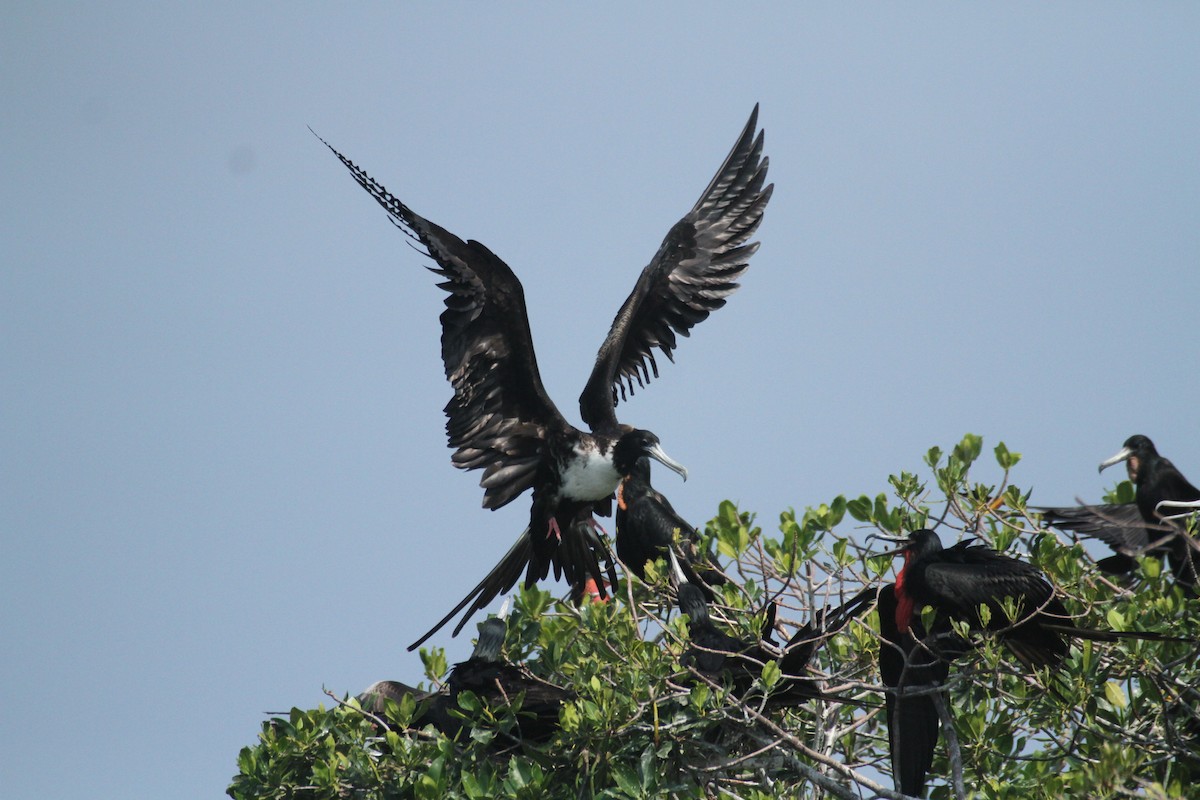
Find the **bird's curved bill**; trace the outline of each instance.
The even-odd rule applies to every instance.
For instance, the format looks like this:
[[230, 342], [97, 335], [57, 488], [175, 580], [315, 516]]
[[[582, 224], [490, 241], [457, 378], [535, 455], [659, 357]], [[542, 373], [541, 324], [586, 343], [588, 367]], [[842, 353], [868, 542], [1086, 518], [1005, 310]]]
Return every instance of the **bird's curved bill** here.
[[1133, 451], [1129, 448], [1125, 447], [1117, 453], [1099, 464], [1099, 473], [1108, 467], [1127, 460], [1133, 455]]
[[667, 455], [660, 445], [656, 444], [646, 450], [646, 455], [652, 458], [681, 476], [685, 482], [688, 476], [688, 471], [684, 466]]
[[869, 534], [866, 538], [867, 540], [876, 539], [896, 543], [902, 543], [901, 547], [877, 553], [870, 554], [871, 557], [876, 557], [892, 555], [898, 555], [906, 551], [911, 544], [909, 537], [894, 537], [877, 534]]

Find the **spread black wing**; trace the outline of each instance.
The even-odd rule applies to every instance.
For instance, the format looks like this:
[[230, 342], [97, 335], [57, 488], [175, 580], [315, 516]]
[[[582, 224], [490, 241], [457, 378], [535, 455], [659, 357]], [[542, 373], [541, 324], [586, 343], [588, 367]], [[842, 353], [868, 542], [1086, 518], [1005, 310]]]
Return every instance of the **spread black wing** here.
[[1132, 555], [1142, 553], [1150, 543], [1147, 527], [1135, 503], [1103, 504], [1066, 507], [1048, 507], [1032, 509], [1041, 513], [1043, 521], [1050, 526], [1101, 540], [1117, 552]]
[[616, 424], [615, 410], [618, 394], [632, 393], [634, 380], [641, 386], [658, 374], [653, 349], [657, 348], [670, 359], [677, 343], [676, 334], [687, 336], [692, 327], [726, 302], [726, 297], [738, 288], [737, 279], [747, 269], [749, 259], [759, 247], [757, 242], [747, 243], [760, 223], [774, 186], [764, 186], [769, 160], [762, 155], [763, 133], [757, 132], [757, 105], [737, 143], [692, 210], [674, 225], [617, 314], [599, 353], [592, 373], [580, 397], [581, 417], [594, 430]]
[[449, 445], [456, 450], [451, 459], [457, 468], [485, 470], [480, 483], [485, 489], [484, 508], [500, 508], [533, 485], [547, 425], [567, 425], [542, 386], [532, 343], [522, 286], [510, 268], [479, 241], [462, 239], [418, 215], [333, 147], [321, 140], [350, 171], [354, 178], [386, 211], [394, 224], [422, 245], [437, 266], [429, 269], [447, 280], [438, 285], [448, 293], [442, 315], [442, 361], [455, 394], [445, 408]]

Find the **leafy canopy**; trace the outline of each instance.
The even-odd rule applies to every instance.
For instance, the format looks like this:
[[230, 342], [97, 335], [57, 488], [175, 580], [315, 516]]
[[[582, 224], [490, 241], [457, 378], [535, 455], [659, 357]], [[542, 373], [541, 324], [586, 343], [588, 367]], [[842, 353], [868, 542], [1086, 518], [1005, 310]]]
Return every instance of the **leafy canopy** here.
[[[828, 639], [809, 665], [824, 692], [849, 701], [810, 700], [780, 708], [767, 700], [783, 680], [775, 660], [747, 665], [754, 682], [741, 692], [687, 669], [688, 625], [671, 605], [665, 582], [621, 582], [613, 602], [573, 607], [536, 588], [519, 592], [508, 627], [504, 656], [541, 678], [577, 693], [560, 711], [557, 730], [548, 742], [520, 741], [521, 696], [489, 705], [470, 692], [459, 695], [455, 712], [468, 723], [455, 741], [429, 728], [409, 730], [422, 706], [411, 696], [388, 702], [382, 714], [365, 712], [354, 698], [264, 721], [258, 743], [242, 750], [228, 794], [236, 800], [299, 798], [654, 798], [895, 797], [876, 661], [880, 644], [874, 611]], [[712, 612], [717, 623], [742, 641], [757, 642], [768, 601], [777, 602], [785, 639], [819, 609], [891, 580], [892, 558], [873, 556], [864, 539], [870, 531], [894, 535], [935, 525], [946, 543], [967, 535], [1036, 565], [1055, 584], [1082, 626], [1194, 635], [1198, 601], [1185, 597], [1156, 559], [1140, 559], [1138, 574], [1121, 583], [1099, 572], [1083, 544], [1043, 528], [1025, 506], [1030, 497], [1009, 479], [1021, 456], [999, 443], [993, 450], [995, 467], [980, 463], [983, 439], [969, 434], [947, 452], [932, 447], [919, 471], [893, 474], [885, 491], [781, 513], [776, 531], [764, 533], [753, 516], [724, 501], [703, 532], [731, 576]], [[954, 797], [950, 758], [960, 761], [969, 796], [995, 798], [1127, 797], [1184, 798], [1200, 778], [1200, 669], [1194, 645], [1167, 642], [1075, 643], [1062, 670], [1029, 676], [1000, 643], [977, 637], [980, 646], [953, 665], [945, 690], [955, 736], [942, 738], [932, 770], [930, 797]], [[440, 687], [450, 669], [440, 648], [421, 652], [431, 687]], [[1133, 499], [1127, 481], [1109, 494], [1116, 501]], [[995, 473], [990, 483], [974, 482], [971, 471]], [[667, 574], [661, 562], [649, 578]]]

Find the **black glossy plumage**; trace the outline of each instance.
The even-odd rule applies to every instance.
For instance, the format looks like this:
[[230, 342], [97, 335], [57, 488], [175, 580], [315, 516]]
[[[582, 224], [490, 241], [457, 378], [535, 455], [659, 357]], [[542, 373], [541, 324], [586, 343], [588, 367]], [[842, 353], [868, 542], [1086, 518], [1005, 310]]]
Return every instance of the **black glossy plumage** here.
[[[895, 581], [897, 604], [895, 619], [897, 629], [902, 632], [908, 629], [924, 607], [932, 607], [951, 619], [967, 622], [973, 629], [990, 631], [998, 636], [1027, 668], [1057, 667], [1069, 651], [1067, 637], [1106, 641], [1137, 639], [1157, 641], [1192, 641], [1151, 632], [1107, 631], [1077, 626], [1047, 579], [1032, 565], [992, 550], [969, 539], [944, 549], [937, 534], [929, 530], [919, 530], [910, 534], [900, 551], [906, 560]], [[1003, 608], [1004, 598], [1011, 598], [1017, 603], [1017, 619], [1009, 620]], [[986, 623], [980, 618], [980, 606], [988, 609], [989, 617]]]
[[760, 676], [765, 663], [778, 658], [783, 680], [773, 688], [770, 700], [773, 705], [783, 705], [817, 697], [827, 697], [805, 677], [808, 664], [817, 648], [857, 616], [870, 609], [876, 592], [872, 589], [865, 590], [835, 609], [826, 609], [816, 613], [812, 621], [797, 630], [777, 657], [766, 649], [762, 642], [769, 640], [774, 624], [777, 608], [774, 603], [767, 607], [767, 617], [758, 641], [749, 642], [743, 641], [721, 630], [712, 620], [702, 591], [695, 584], [683, 583], [678, 589], [678, 601], [681, 612], [688, 615], [688, 630], [692, 645], [681, 660], [682, 665], [692, 667], [710, 679], [730, 678], [735, 692], [742, 693]]
[[[1143, 521], [1149, 526], [1146, 535], [1154, 550], [1165, 553], [1178, 583], [1195, 596], [1197, 589], [1197, 576], [1200, 571], [1200, 543], [1187, 534], [1183, 526], [1177, 522], [1163, 520], [1173, 512], [1159, 507], [1162, 502], [1185, 503], [1197, 503], [1200, 499], [1200, 490], [1188, 481], [1170, 460], [1160, 455], [1151, 440], [1143, 435], [1133, 435], [1125, 441], [1120, 451], [1100, 464], [1100, 471], [1121, 461], [1126, 463], [1129, 477], [1135, 486], [1135, 503]], [[1165, 533], [1160, 529], [1165, 526], [1169, 529]]]
[[[938, 615], [931, 634], [926, 632], [919, 616], [914, 617], [906, 631], [900, 632], [895, 619], [898, 606], [894, 583], [879, 589], [878, 606], [881, 641], [879, 664], [881, 678], [885, 686], [898, 690], [921, 691], [944, 683], [949, 675], [950, 660], [965, 651], [965, 642], [953, 634], [948, 616]], [[902, 692], [887, 694], [885, 698], [892, 768], [897, 789], [908, 796], [924, 797], [926, 780], [940, 734], [940, 719], [933, 696], [927, 693], [907, 695]]]
[[1157, 533], [1147, 527], [1135, 503], [1103, 504], [1062, 507], [1032, 507], [1031, 510], [1038, 512], [1046, 525], [1102, 541], [1114, 550], [1114, 555], [1098, 560], [1097, 565], [1102, 571], [1112, 574], [1123, 574], [1132, 571], [1136, 565], [1135, 557], [1139, 555], [1165, 555], [1161, 545], [1151, 547], [1153, 542], [1170, 530], [1165, 526], [1155, 526]]
[[[919, 530], [910, 534], [904, 551], [905, 563], [895, 582], [897, 601], [896, 624], [901, 633], [907, 629], [923, 607], [931, 606], [954, 619], [967, 621], [972, 627], [996, 632], [1027, 667], [1056, 666], [1067, 655], [1068, 647], [1057, 628], [1074, 628], [1073, 622], [1050, 584], [1036, 567], [966, 540], [944, 549], [937, 534], [929, 530]], [[1002, 603], [1007, 596], [1018, 602], [1018, 619], [1010, 621], [1006, 615]], [[986, 624], [980, 618], [979, 606], [986, 606], [991, 614]]]
[[[603, 588], [609, 552], [599, 536], [577, 523], [614, 492], [619, 478], [610, 463], [623, 438], [647, 433], [618, 423], [614, 410], [618, 395], [658, 374], [653, 349], [671, 357], [677, 338], [725, 302], [758, 246], [749, 241], [759, 224], [773, 187], [764, 184], [768, 165], [757, 123], [757, 105], [735, 146], [692, 210], [673, 226], [614, 319], [580, 399], [580, 412], [591, 433], [578, 430], [566, 421], [544, 389], [537, 366], [521, 284], [511, 269], [485, 246], [474, 240], [465, 241], [417, 214], [339, 152], [329, 147], [362, 187], [386, 210], [394, 224], [425, 248], [447, 294], [442, 320], [442, 361], [455, 394], [446, 406], [448, 440], [456, 467], [483, 470], [484, 506], [495, 510], [533, 488], [530, 525], [502, 560], [448, 616], [409, 648], [418, 646], [465, 607], [455, 635], [475, 612], [512, 587], [524, 569], [527, 586], [548, 576], [551, 569], [578, 589], [590, 579]], [[665, 457], [655, 437], [652, 448], [642, 452], [687, 475], [681, 466]]]
[[1136, 435], [1126, 440], [1119, 452], [1100, 464], [1100, 471], [1125, 461], [1129, 477], [1135, 486], [1135, 503], [1036, 508], [1046, 525], [1104, 541], [1115, 553], [1096, 563], [1104, 571], [1116, 574], [1128, 573], [1136, 567], [1135, 557], [1144, 555], [1168, 559], [1177, 582], [1194, 595], [1196, 591], [1196, 576], [1200, 561], [1196, 540], [1188, 536], [1181, 522], [1163, 518], [1181, 510], [1158, 506], [1161, 502], [1194, 503], [1200, 500], [1200, 491], [1185, 478], [1170, 460], [1160, 455], [1151, 441], [1146, 436]]
[[709, 601], [714, 599], [709, 586], [724, 584], [728, 581], [710, 554], [702, 554], [699, 550], [700, 537], [696, 529], [677, 514], [668, 500], [650, 484], [650, 461], [642, 456], [627, 469], [617, 469], [624, 474], [617, 489], [615, 519], [617, 555], [627, 568], [642, 579], [646, 578], [645, 562], [667, 558], [672, 551], [687, 581], [700, 587]]
[[[503, 661], [499, 656], [505, 634], [505, 622], [498, 618], [491, 618], [480, 625], [480, 636], [471, 658], [452, 667], [443, 692], [423, 692], [396, 681], [382, 681], [375, 683], [358, 696], [360, 704], [367, 710], [382, 714], [389, 699], [399, 702], [406, 695], [412, 695], [421, 708], [408, 727], [416, 729], [429, 725], [451, 738], [459, 736], [465, 723], [458, 715], [460, 693], [469, 691], [491, 706], [498, 707], [520, 700], [520, 710], [517, 715], [516, 736], [531, 741], [544, 741], [557, 729], [560, 706], [576, 697], [573, 692], [538, 678], [524, 668]], [[512, 740], [501, 736], [498, 743]]]

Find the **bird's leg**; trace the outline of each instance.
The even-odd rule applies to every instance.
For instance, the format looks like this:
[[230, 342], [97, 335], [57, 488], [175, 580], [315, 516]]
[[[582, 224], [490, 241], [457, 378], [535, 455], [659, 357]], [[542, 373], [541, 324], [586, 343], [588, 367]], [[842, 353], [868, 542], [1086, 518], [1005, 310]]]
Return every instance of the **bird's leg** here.
[[589, 526], [594, 530], [592, 531], [598, 531], [606, 536], [608, 535], [606, 530], [600, 524], [595, 518], [594, 516], [589, 516], [588, 522]]
[[[1172, 520], [1187, 517], [1199, 510], [1200, 510], [1200, 500], [1190, 501], [1162, 500], [1155, 506], [1155, 512], [1162, 520]], [[1187, 509], [1189, 510], [1173, 514], [1165, 514], [1163, 509]]]
[[552, 537], [561, 544], [562, 538], [561, 530], [556, 518], [551, 516], [548, 523], [548, 528], [547, 539]]

